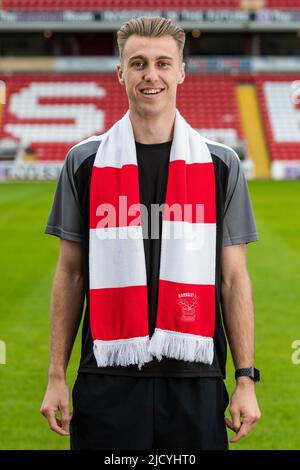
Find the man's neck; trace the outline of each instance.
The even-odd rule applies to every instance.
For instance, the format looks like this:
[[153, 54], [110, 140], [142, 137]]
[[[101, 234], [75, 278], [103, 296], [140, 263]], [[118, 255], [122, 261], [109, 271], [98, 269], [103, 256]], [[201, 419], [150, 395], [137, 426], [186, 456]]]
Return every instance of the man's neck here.
[[175, 118], [175, 114], [176, 110], [174, 110], [173, 115], [168, 114], [167, 118], [164, 114], [157, 116], [150, 116], [138, 115], [137, 113], [130, 111], [130, 119], [132, 124], [135, 140], [141, 143], [146, 144], [154, 144], [166, 142], [171, 141], [173, 137], [173, 133]]

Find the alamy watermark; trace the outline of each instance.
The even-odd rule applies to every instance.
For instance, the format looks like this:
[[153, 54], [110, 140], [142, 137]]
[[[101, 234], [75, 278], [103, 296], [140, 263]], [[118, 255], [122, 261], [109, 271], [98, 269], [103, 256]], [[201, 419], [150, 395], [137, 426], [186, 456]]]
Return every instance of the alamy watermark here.
[[[187, 244], [186, 248], [195, 249], [199, 249], [203, 246], [205, 233], [204, 226], [204, 204], [196, 203], [197, 204], [186, 203], [182, 204], [174, 203], [172, 205], [164, 204], [152, 204], [150, 209], [151, 217], [149, 217], [148, 209], [144, 204], [140, 203], [128, 204], [127, 195], [120, 195], [117, 207], [109, 203], [102, 203], [96, 209], [96, 234], [99, 239], [130, 239], [135, 240], [143, 238], [160, 239], [160, 233], [161, 221], [169, 221], [163, 228], [161, 236], [162, 239], [183, 239]], [[149, 231], [149, 218], [151, 221], [151, 228]]]
[[291, 360], [292, 364], [296, 365], [300, 364], [300, 340], [298, 339], [299, 340], [294, 340], [292, 344], [291, 345], [292, 349], [296, 350], [292, 353], [291, 357]]
[[6, 364], [6, 346], [5, 342], [0, 340], [0, 365]]

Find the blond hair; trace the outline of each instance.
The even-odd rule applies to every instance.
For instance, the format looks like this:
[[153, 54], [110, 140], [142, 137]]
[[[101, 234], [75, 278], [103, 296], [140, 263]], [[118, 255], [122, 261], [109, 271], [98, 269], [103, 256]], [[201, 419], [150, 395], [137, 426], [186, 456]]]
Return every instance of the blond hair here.
[[121, 61], [122, 59], [123, 50], [127, 40], [131, 35], [135, 35], [147, 37], [161, 37], [167, 35], [171, 36], [176, 41], [180, 54], [182, 60], [183, 56], [183, 52], [185, 41], [185, 33], [183, 29], [173, 24], [171, 20], [161, 17], [145, 17], [134, 18], [124, 23], [117, 32], [117, 40]]

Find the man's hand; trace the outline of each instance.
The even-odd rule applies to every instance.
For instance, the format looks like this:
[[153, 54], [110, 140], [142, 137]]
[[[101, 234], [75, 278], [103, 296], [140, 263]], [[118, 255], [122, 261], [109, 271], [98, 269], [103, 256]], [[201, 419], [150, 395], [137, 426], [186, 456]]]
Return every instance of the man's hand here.
[[[48, 421], [50, 429], [59, 434], [63, 436], [69, 436], [69, 424], [71, 420], [72, 414], [69, 410], [69, 392], [68, 387], [64, 379], [58, 379], [49, 381], [48, 385], [42, 405], [40, 410], [42, 414]], [[56, 411], [60, 411], [60, 419], [56, 415]]]
[[255, 385], [248, 377], [238, 378], [236, 387], [230, 401], [230, 412], [232, 419], [231, 421], [225, 416], [225, 422], [228, 428], [236, 432], [236, 435], [229, 440], [232, 443], [238, 442], [240, 439], [248, 434], [259, 419], [260, 419], [261, 415], [255, 393]]

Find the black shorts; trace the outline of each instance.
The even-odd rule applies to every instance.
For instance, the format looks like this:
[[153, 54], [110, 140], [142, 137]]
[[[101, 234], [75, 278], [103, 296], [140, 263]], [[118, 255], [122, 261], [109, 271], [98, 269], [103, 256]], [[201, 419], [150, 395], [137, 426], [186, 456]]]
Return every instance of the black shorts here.
[[211, 378], [135, 377], [79, 373], [72, 392], [73, 406], [73, 415], [70, 426], [71, 450], [146, 450], [165, 449], [224, 450], [228, 449], [228, 442], [226, 428], [224, 421], [224, 413], [229, 401], [228, 393], [222, 378]]

